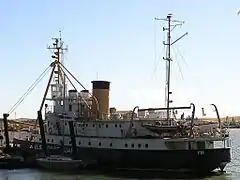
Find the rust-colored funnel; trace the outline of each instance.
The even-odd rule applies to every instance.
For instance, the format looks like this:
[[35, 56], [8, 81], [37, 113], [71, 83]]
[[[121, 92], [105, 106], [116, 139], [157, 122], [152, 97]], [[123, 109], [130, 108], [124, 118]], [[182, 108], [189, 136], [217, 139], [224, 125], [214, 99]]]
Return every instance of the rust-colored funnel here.
[[[93, 90], [92, 91], [92, 95], [97, 99], [99, 106], [99, 117], [97, 118], [107, 118], [107, 117], [109, 113], [109, 98], [110, 82], [106, 81], [92, 81], [92, 86]], [[92, 109], [93, 113], [97, 112], [97, 105], [95, 100], [93, 98]]]

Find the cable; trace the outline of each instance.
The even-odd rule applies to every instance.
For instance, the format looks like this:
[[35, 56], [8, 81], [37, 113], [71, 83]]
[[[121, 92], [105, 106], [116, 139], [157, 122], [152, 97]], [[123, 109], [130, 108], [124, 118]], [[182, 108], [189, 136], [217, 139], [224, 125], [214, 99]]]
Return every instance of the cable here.
[[36, 86], [42, 79], [46, 74], [49, 70], [50, 68], [50, 66], [48, 66], [43, 72], [34, 82], [27, 90], [19, 99], [12, 107], [9, 111], [8, 113], [9, 115], [12, 114], [12, 113], [21, 103], [26, 97]]
[[184, 62], [187, 68], [188, 67], [189, 67], [187, 63], [187, 62], [184, 57], [181, 53], [179, 49], [175, 43], [174, 48], [176, 48], [177, 52], [181, 58]]
[[[156, 73], [157, 68], [160, 61], [160, 59], [161, 58], [157, 57], [157, 41], [156, 43], [157, 36], [156, 29], [157, 25], [156, 27], [156, 23], [154, 20], [154, 68], [152, 74], [152, 78], [153, 78], [155, 73]], [[166, 53], [166, 48], [164, 45], [162, 48], [162, 52], [163, 54]], [[164, 33], [163, 33], [163, 40], [164, 42], [166, 38], [166, 34]]]
[[[182, 80], [184, 80], [183, 71], [182, 73], [181, 67], [178, 60], [176, 60], [178, 68], [179, 68], [179, 71], [182, 77]], [[174, 47], [173, 49], [172, 47], [174, 55], [177, 57], [177, 55]], [[175, 59], [177, 59], [176, 57]]]

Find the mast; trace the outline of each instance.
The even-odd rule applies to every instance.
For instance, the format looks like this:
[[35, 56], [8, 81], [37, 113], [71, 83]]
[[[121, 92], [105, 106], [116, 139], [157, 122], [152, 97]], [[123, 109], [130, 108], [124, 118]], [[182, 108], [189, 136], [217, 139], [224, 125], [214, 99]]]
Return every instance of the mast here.
[[61, 35], [61, 31], [59, 31], [60, 36], [57, 38], [52, 38], [54, 42], [53, 42], [52, 46], [48, 46], [47, 49], [52, 50], [54, 55], [52, 55], [52, 58], [56, 60], [57, 60], [58, 63], [56, 63], [57, 69], [56, 67], [57, 71], [55, 71], [55, 75], [56, 74], [54, 78], [56, 83], [58, 84], [62, 84], [64, 80], [63, 79], [63, 75], [60, 67], [60, 63], [64, 64], [63, 63], [63, 57], [64, 51], [67, 51], [68, 49], [67, 47], [63, 47], [64, 42], [62, 40]]
[[167, 118], [169, 126], [171, 124], [170, 115], [170, 103], [172, 103], [172, 100], [170, 100], [170, 94], [172, 94], [172, 92], [170, 90], [170, 82], [171, 64], [172, 59], [171, 56], [171, 46], [177, 42], [177, 41], [181, 39], [186, 35], [189, 33], [186, 33], [181, 36], [176, 40], [172, 42], [171, 41], [171, 33], [174, 28], [179, 25], [181, 25], [185, 22], [184, 21], [174, 20], [172, 20], [172, 15], [170, 12], [167, 16], [167, 18], [163, 19], [155, 18], [155, 20], [167, 21], [167, 28], [164, 28], [163, 26], [163, 31], [167, 31], [167, 43], [163, 42], [164, 45], [167, 46], [167, 50], [166, 57], [162, 58], [165, 60], [166, 60], [166, 86], [165, 99], [167, 111]]

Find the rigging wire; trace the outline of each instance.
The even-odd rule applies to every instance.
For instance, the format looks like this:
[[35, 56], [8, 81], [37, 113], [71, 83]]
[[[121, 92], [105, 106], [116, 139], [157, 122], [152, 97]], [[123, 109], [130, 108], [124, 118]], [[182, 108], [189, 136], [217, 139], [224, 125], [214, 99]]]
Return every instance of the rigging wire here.
[[[182, 70], [180, 64], [178, 60], [176, 60], [178, 68], [182, 78], [183, 81], [184, 79], [183, 73]], [[177, 54], [174, 47], [172, 48], [173, 50], [173, 52], [175, 56], [177, 57]], [[176, 59], [178, 58], [174, 58]]]
[[181, 58], [185, 64], [187, 68], [188, 67], [189, 68], [188, 64], [187, 63], [187, 62], [184, 57], [181, 53], [179, 49], [175, 43], [174, 47]]
[[[154, 25], [154, 57], [155, 61], [154, 65], [154, 69], [152, 73], [152, 77], [153, 77], [157, 70], [158, 65], [160, 61], [160, 59], [161, 58], [157, 57], [157, 43], [156, 41], [157, 37], [156, 33], [157, 35], [156, 30], [156, 21], [153, 22], [155, 22]], [[165, 54], [166, 52], [166, 47], [164, 46], [162, 46], [162, 54]], [[167, 40], [166, 39], [166, 35], [167, 34], [163, 33], [163, 41]]]
[[15, 110], [21, 103], [26, 97], [36, 86], [43, 78], [47, 73], [50, 69], [50, 66], [48, 66], [40, 75], [34, 82], [27, 90], [18, 100], [12, 107], [9, 111], [8, 113], [9, 115], [12, 114], [13, 110], [14, 112]]
[[[61, 68], [60, 66], [61, 71], [65, 74], [65, 76], [70, 83], [73, 87], [76, 91], [77, 90], [76, 86], [75, 86], [68, 76], [67, 76], [65, 72], [63, 69], [63, 64]], [[82, 99], [86, 106], [90, 109], [90, 108], [87, 102], [85, 101], [87, 100]], [[79, 83], [80, 83], [80, 84], [85, 90], [87, 89], [83, 86], [82, 85], [80, 82], [76, 81]], [[72, 77], [76, 80], [74, 76], [73, 75], [69, 73]], [[66, 68], [65, 70], [68, 71]]]

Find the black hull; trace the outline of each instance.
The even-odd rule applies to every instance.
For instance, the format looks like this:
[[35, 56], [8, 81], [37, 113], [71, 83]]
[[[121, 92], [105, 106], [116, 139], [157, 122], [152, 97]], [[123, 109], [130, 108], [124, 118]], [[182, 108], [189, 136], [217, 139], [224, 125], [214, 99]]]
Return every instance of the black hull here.
[[25, 167], [23, 161], [22, 161], [18, 159], [10, 158], [8, 159], [0, 159], [0, 169], [16, 169], [23, 168]]
[[202, 150], [203, 151], [195, 150], [171, 150], [167, 151], [159, 150], [150, 151], [132, 150], [115, 150], [88, 148], [79, 148], [78, 151], [79, 158], [83, 159], [90, 158], [97, 160], [98, 165], [103, 166], [107, 166], [112, 168], [129, 169], [134, 169], [157, 170], [180, 171], [189, 171], [210, 172], [218, 168], [224, 168], [226, 164], [231, 161], [230, 150], [229, 148], [220, 149]]
[[[182, 171], [205, 172], [210, 172], [218, 168], [222, 169], [231, 161], [231, 157], [230, 148], [213, 149], [197, 150], [130, 150], [111, 149], [97, 148], [78, 148], [77, 153], [78, 159], [80, 159], [87, 163], [96, 162], [98, 167], [105, 167], [115, 169], [133, 169], [150, 170], [173, 171]], [[29, 153], [34, 154], [40, 154], [40, 150], [29, 149], [25, 146], [23, 149]], [[56, 154], [57, 151], [53, 150], [48, 150], [52, 154]], [[26, 142], [22, 141], [22, 145], [24, 145]]]

